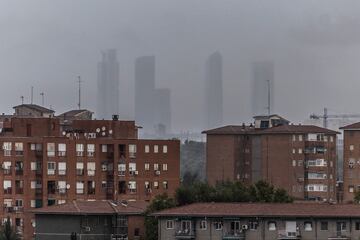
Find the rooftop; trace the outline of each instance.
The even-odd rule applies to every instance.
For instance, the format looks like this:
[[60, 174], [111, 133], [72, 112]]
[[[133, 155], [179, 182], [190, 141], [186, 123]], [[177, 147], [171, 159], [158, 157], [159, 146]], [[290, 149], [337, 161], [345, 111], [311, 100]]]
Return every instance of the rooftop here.
[[182, 217], [180, 216], [189, 217], [308, 217], [355, 217], [360, 218], [360, 205], [356, 204], [340, 204], [318, 203], [196, 203], [190, 205], [164, 210], [153, 214], [154, 216], [163, 217]]
[[358, 123], [354, 123], [340, 128], [340, 129], [345, 130], [360, 130], [360, 122], [356, 122]]
[[14, 109], [22, 107], [26, 107], [43, 113], [54, 113], [55, 111], [38, 105], [34, 104], [20, 104], [22, 105], [18, 105], [13, 107]]
[[339, 132], [324, 128], [313, 125], [283, 125], [269, 128], [265, 129], [256, 129], [252, 126], [236, 125], [230, 125], [222, 127], [204, 131], [202, 133], [213, 135], [219, 134], [220, 135], [227, 134], [231, 135], [254, 134], [289, 134], [296, 133], [294, 134], [301, 133], [316, 133], [335, 134], [339, 134]]
[[58, 116], [59, 117], [73, 117], [81, 113], [86, 112], [90, 112], [89, 110], [85, 109], [81, 109], [79, 110], [71, 110], [63, 113]]
[[148, 202], [142, 201], [129, 201], [125, 204], [120, 202], [116, 202], [108, 200], [99, 201], [95, 201], [75, 200], [77, 201], [72, 201], [65, 204], [50, 206], [42, 208], [37, 209], [31, 212], [38, 214], [49, 214], [72, 215], [86, 215], [90, 214], [103, 215], [115, 214], [134, 215], [138, 215], [143, 214], [146, 209]]

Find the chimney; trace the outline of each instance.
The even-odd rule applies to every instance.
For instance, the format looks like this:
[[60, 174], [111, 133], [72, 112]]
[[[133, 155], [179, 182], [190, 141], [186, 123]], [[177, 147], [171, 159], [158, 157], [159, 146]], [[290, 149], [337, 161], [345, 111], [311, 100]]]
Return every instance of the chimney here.
[[118, 121], [119, 119], [119, 115], [114, 115], [116, 114], [112, 115], [112, 120], [114, 121]]

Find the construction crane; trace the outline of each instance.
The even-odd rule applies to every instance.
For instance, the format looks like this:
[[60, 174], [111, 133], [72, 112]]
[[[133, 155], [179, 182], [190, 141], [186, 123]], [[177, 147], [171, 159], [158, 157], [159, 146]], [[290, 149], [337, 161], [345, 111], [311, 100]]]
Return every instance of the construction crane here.
[[323, 127], [326, 128], [328, 127], [328, 120], [331, 119], [336, 119], [353, 118], [360, 118], [360, 114], [328, 114], [328, 109], [326, 108], [324, 108], [324, 112], [323, 115], [312, 114], [310, 115], [310, 119], [323, 119]]

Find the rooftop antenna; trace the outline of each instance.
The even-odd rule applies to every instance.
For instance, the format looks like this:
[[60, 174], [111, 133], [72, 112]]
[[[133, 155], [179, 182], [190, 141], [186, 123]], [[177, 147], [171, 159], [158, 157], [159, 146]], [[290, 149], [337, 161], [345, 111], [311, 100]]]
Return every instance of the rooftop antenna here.
[[268, 99], [268, 106], [267, 104], [268, 115], [272, 114], [271, 113], [271, 91], [270, 84], [270, 80], [265, 80], [267, 81]]
[[40, 94], [42, 98], [42, 106], [44, 106], [45, 102], [44, 98], [45, 96], [44, 92], [41, 92]]
[[81, 78], [82, 77], [78, 76], [78, 107], [80, 111], [81, 107], [81, 84], [82, 80], [81, 82]]
[[35, 87], [31, 86], [31, 104], [33, 104], [33, 92], [34, 88]]
[[22, 104], [23, 106], [24, 102], [24, 96], [20, 96]]

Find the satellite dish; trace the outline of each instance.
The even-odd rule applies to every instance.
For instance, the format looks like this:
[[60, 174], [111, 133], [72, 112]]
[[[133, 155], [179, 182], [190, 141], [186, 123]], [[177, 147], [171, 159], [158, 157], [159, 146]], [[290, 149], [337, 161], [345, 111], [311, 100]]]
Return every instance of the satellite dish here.
[[69, 137], [72, 135], [69, 133], [67, 133], [66, 136]]
[[113, 132], [113, 130], [109, 130], [109, 134], [112, 134]]
[[104, 125], [102, 128], [102, 131], [105, 131], [106, 129], [106, 127]]
[[100, 132], [100, 128], [97, 128], [96, 131], [98, 134]]
[[102, 136], [105, 136], [107, 134], [104, 132], [102, 132]]
[[63, 130], [62, 135], [65, 136], [66, 134], [65, 130], [64, 132]]
[[66, 190], [67, 188], [69, 191], [70, 187], [70, 184], [67, 184], [66, 186]]

